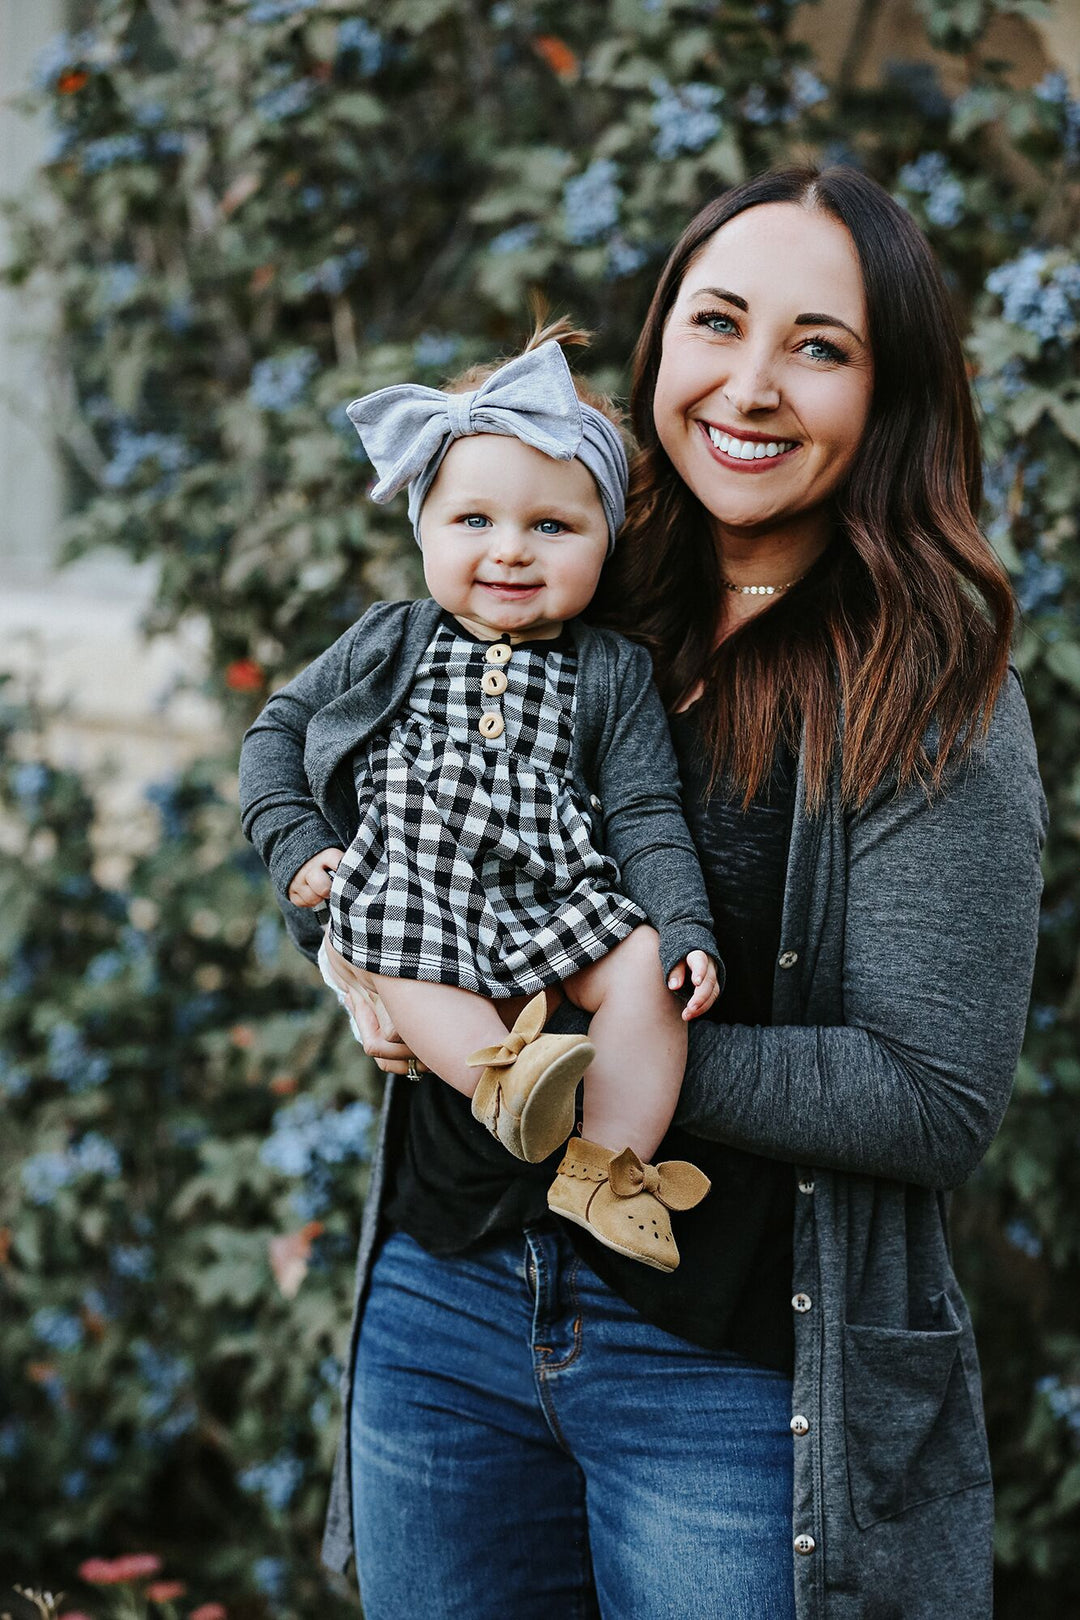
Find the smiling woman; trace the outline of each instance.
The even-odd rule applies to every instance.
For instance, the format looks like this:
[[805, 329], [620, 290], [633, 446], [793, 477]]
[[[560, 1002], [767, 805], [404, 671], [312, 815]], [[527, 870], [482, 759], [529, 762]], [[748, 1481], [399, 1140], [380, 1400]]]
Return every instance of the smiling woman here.
[[[749, 801], [761, 786], [780, 738], [792, 745], [804, 727], [809, 801], [820, 807], [836, 745], [836, 687], [846, 718], [841, 780], [846, 801], [859, 806], [891, 769], [901, 786], [919, 777], [938, 783], [954, 748], [962, 754], [983, 731], [1004, 678], [1013, 610], [1008, 577], [976, 527], [982, 477], [978, 436], [955, 318], [930, 248], [906, 212], [858, 170], [777, 170], [734, 189], [702, 210], [677, 242], [655, 293], [636, 352], [634, 425], [641, 451], [633, 470], [627, 527], [602, 581], [597, 611], [610, 624], [647, 641], [668, 706], [682, 709], [703, 693], [702, 719], [715, 779], [727, 764]], [[931, 761], [923, 745], [931, 719], [940, 727], [941, 747]]]

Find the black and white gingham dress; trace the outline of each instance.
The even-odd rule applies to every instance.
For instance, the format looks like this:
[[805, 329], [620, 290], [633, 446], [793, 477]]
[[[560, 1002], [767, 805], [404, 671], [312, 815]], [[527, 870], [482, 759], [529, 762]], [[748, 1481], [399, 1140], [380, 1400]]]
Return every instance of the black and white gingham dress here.
[[537, 992], [606, 954], [645, 918], [639, 907], [617, 892], [618, 868], [592, 846], [588, 810], [580, 803], [569, 772], [577, 658], [567, 636], [554, 642], [486, 643], [473, 638], [445, 614], [419, 663], [404, 711], [357, 755], [356, 780], [361, 818], [359, 830], [335, 873], [330, 898], [330, 941], [352, 963], [387, 976], [447, 983], [495, 998]]

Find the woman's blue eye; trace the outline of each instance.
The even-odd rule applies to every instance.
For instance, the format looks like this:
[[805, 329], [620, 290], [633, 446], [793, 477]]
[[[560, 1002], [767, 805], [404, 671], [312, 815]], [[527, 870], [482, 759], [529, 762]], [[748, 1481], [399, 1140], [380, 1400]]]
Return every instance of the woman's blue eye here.
[[724, 321], [728, 323], [729, 327], [734, 326], [734, 321], [731, 317], [721, 312], [713, 312], [705, 311], [694, 315], [694, 323], [715, 330], [717, 322]]
[[827, 352], [821, 357], [831, 361], [846, 361], [847, 357], [843, 352], [834, 345], [826, 340], [819, 338], [808, 339], [804, 347], [808, 350], [812, 346]]

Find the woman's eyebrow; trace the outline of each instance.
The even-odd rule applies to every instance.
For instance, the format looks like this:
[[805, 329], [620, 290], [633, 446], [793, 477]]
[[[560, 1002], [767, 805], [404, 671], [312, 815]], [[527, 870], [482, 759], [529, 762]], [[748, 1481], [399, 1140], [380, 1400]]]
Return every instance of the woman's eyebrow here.
[[[840, 328], [848, 332], [860, 345], [864, 345], [864, 340], [848, 325], [837, 317], [819, 312], [806, 312], [795, 317], [794, 325], [827, 325]], [[748, 302], [737, 294], [727, 290], [711, 287], [696, 289], [694, 296], [709, 296], [729, 302], [744, 312], [749, 312]]]

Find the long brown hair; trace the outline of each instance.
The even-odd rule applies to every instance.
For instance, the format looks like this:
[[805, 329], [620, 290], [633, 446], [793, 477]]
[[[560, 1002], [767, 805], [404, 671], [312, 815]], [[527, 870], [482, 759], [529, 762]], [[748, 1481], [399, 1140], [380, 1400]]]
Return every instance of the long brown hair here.
[[[795, 745], [803, 728], [808, 807], [823, 805], [834, 755], [841, 745], [841, 792], [846, 805], [860, 806], [883, 780], [937, 787], [950, 760], [962, 757], [986, 728], [1007, 667], [1014, 606], [1008, 577], [977, 526], [982, 484], [979, 436], [956, 319], [929, 245], [908, 215], [877, 183], [852, 167], [790, 167], [757, 176], [709, 203], [691, 222], [671, 253], [657, 286], [635, 353], [631, 416], [639, 448], [632, 467], [627, 519], [591, 615], [645, 643], [653, 655], [658, 684], [670, 709], [704, 681], [701, 709], [715, 780], [725, 770], [748, 803], [767, 779], [779, 739]], [[791, 202], [826, 212], [847, 228], [858, 253], [865, 290], [875, 382], [866, 429], [848, 474], [833, 500], [836, 538], [803, 581], [713, 646], [723, 606], [719, 562], [707, 512], [679, 477], [658, 440], [652, 407], [666, 320], [691, 262], [719, 227], [746, 209], [769, 202]], [[936, 724], [936, 747], [925, 743], [930, 725]]]

